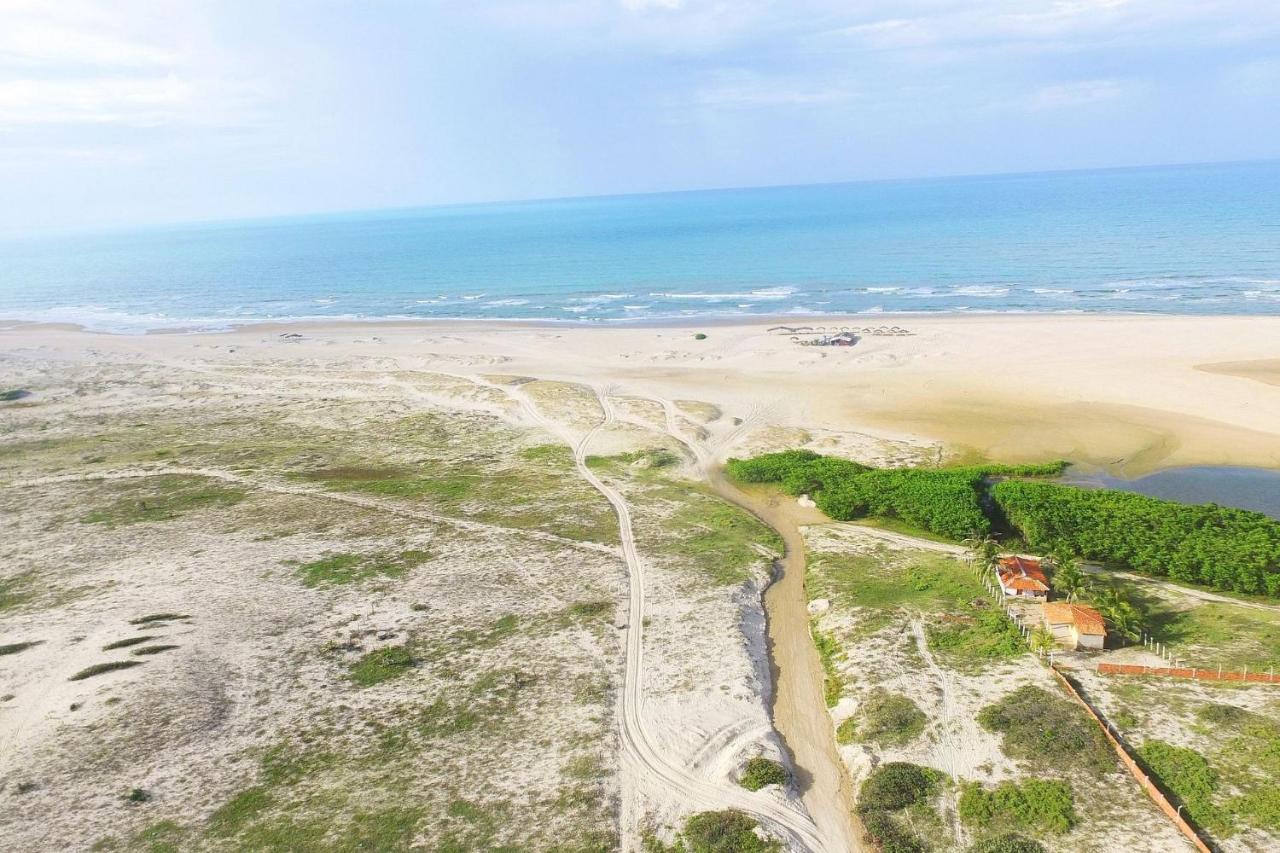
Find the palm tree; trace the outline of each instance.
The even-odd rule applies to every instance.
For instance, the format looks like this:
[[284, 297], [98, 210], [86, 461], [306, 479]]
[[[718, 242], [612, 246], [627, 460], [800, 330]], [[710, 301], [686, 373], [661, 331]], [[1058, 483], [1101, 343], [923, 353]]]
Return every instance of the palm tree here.
[[1100, 590], [1093, 596], [1093, 605], [1112, 627], [1115, 632], [1134, 642], [1138, 641], [1145, 627], [1142, 613], [1127, 598], [1114, 588], [1108, 587]]
[[1075, 602], [1086, 589], [1088, 581], [1075, 558], [1070, 556], [1060, 556], [1053, 559], [1055, 567], [1052, 579], [1052, 584], [1055, 592], [1065, 597], [1068, 602]]
[[969, 550], [969, 559], [984, 571], [992, 569], [998, 564], [1000, 548], [995, 538], [988, 534], [982, 535], [973, 533], [961, 543]]
[[1036, 626], [1031, 632], [1028, 642], [1031, 650], [1041, 656], [1043, 656], [1055, 648], [1056, 642], [1052, 633], [1042, 624]]

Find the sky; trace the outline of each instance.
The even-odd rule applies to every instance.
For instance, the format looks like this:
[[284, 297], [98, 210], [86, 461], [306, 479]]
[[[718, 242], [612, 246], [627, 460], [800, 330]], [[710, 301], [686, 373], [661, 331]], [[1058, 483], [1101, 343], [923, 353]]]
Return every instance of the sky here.
[[1280, 157], [1280, 2], [1261, 0], [453, 0], [0, 0], [0, 233], [108, 227], [493, 200]]

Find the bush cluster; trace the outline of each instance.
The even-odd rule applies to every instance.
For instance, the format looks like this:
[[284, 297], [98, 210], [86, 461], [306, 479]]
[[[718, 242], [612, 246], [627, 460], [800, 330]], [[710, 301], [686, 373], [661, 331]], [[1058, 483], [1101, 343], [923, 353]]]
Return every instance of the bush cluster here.
[[1045, 853], [1045, 848], [1038, 842], [1014, 833], [1008, 833], [979, 841], [970, 847], [968, 853]]
[[905, 695], [892, 693], [878, 687], [870, 693], [859, 709], [860, 724], [854, 730], [856, 739], [875, 743], [882, 746], [906, 744], [916, 739], [924, 730], [926, 717], [914, 701]]
[[878, 845], [882, 853], [923, 853], [927, 848], [923, 842], [902, 825], [894, 814], [927, 801], [935, 794], [941, 774], [935, 770], [905, 762], [889, 762], [875, 769], [862, 784], [858, 799], [857, 812], [869, 837]]
[[966, 784], [959, 799], [958, 812], [962, 821], [981, 828], [1000, 827], [1020, 828], [1042, 832], [1065, 833], [1076, 823], [1072, 790], [1068, 782], [1030, 779], [1023, 782], [1006, 781], [989, 790], [978, 783]]
[[1162, 787], [1185, 805], [1185, 810], [1196, 823], [1219, 831], [1230, 828], [1230, 816], [1212, 801], [1218, 786], [1218, 778], [1204, 757], [1194, 750], [1151, 739], [1136, 750], [1142, 762], [1160, 782]]
[[789, 782], [789, 775], [786, 769], [780, 762], [758, 756], [750, 759], [746, 764], [739, 780], [740, 785], [750, 791], [756, 791], [770, 784], [785, 785]]
[[1008, 694], [998, 701], [980, 710], [976, 720], [986, 729], [1003, 734], [1002, 748], [1007, 755], [1045, 769], [1056, 770], [1075, 768], [1097, 772], [1106, 772], [1115, 766], [1115, 757], [1107, 741], [1094, 722], [1074, 704], [1037, 687], [1026, 685]]
[[1051, 483], [1008, 481], [996, 484], [990, 492], [1007, 517], [1033, 549], [1076, 554], [1122, 568], [1229, 591], [1280, 596], [1280, 522], [1261, 514], [1212, 504], [1186, 505], [1126, 492], [1080, 488]]

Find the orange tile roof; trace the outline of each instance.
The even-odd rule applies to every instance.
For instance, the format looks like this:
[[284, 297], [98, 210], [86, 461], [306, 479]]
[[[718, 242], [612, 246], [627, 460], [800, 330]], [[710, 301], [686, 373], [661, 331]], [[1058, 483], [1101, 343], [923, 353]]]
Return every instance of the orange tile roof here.
[[1049, 588], [1047, 580], [1039, 560], [1016, 556], [1000, 557], [998, 575], [1003, 585], [1008, 588], [1041, 592], [1047, 592]]
[[1106, 631], [1105, 623], [1102, 616], [1095, 610], [1087, 606], [1064, 602], [1053, 602], [1044, 604], [1044, 617], [1046, 622], [1050, 624], [1074, 624], [1081, 634], [1106, 636]]

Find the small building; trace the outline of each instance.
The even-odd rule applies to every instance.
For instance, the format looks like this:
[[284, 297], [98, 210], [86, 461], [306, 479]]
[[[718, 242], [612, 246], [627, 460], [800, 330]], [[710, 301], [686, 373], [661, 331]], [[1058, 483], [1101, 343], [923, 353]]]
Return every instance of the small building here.
[[1040, 600], [1048, 600], [1049, 586], [1041, 560], [1013, 555], [1000, 558], [995, 571], [999, 585], [1006, 596], [1029, 598]]
[[858, 336], [851, 332], [845, 330], [827, 338], [825, 344], [832, 346], [854, 346], [858, 341]]
[[1057, 641], [1070, 649], [1102, 650], [1105, 644], [1106, 628], [1104, 618], [1093, 608], [1077, 604], [1064, 602], [1045, 603], [1043, 610], [1044, 623]]

